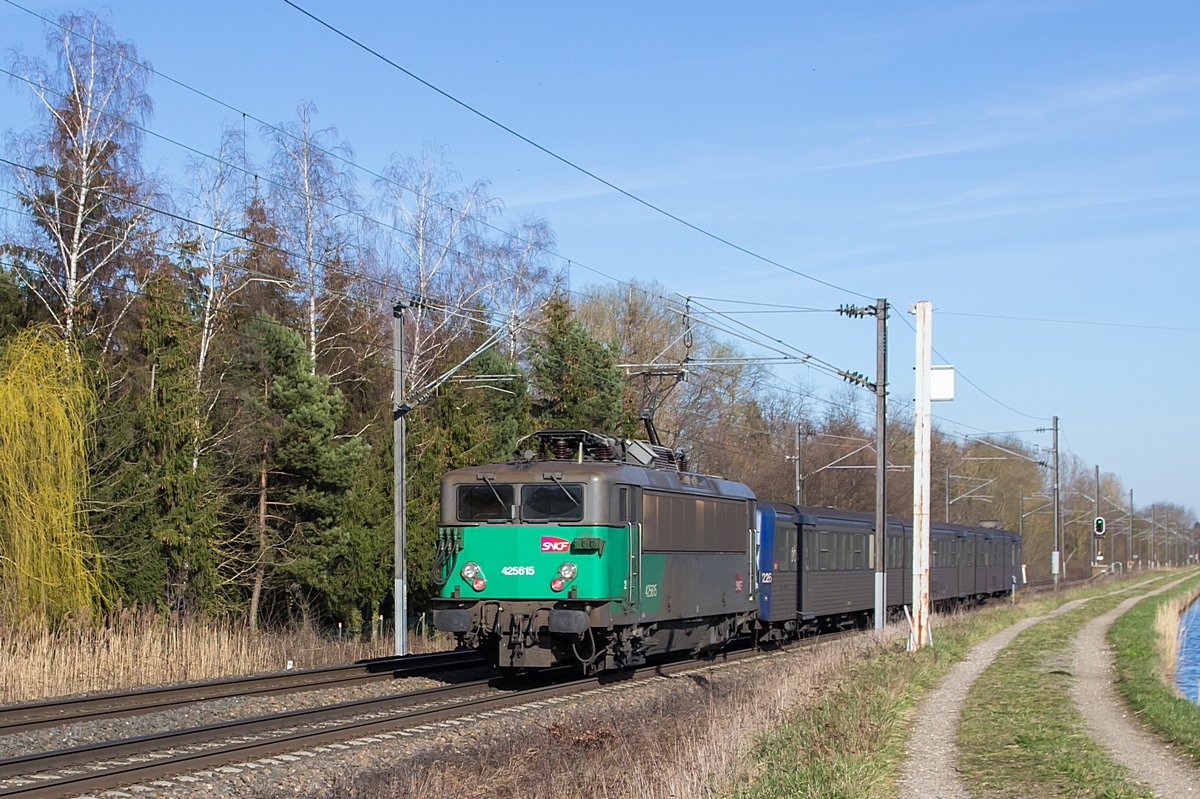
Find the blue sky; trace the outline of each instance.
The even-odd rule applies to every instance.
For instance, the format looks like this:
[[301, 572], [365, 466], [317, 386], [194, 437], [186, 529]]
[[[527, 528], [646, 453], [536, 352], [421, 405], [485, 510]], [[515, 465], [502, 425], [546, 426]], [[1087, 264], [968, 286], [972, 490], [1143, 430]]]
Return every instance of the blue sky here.
[[[1032, 417], [1061, 416], [1066, 449], [1121, 476], [1142, 501], [1173, 500], [1199, 507], [1196, 361], [1200, 332], [1057, 324], [952, 315], [968, 313], [1197, 329], [1200, 186], [1200, 4], [1165, 2], [786, 3], [422, 4], [304, 0], [301, 4], [432, 82], [570, 159], [699, 225], [799, 270], [899, 307], [925, 298], [935, 303], [934, 345], [947, 359], [996, 399]], [[480, 120], [328, 32], [278, 0], [151, 3], [109, 0], [107, 18], [158, 69], [268, 121], [289, 119], [300, 100], [311, 100], [356, 148], [358, 162], [377, 170], [393, 154], [414, 155], [426, 141], [448, 146], [454, 166], [467, 178], [487, 177], [512, 218], [532, 211], [552, 221], [564, 256], [620, 278], [656, 279], [677, 293], [828, 308], [859, 300], [746, 257], [633, 203]], [[754, 325], [842, 367], [873, 373], [874, 325], [826, 314], [753, 316]], [[222, 124], [241, 123], [239, 115], [157, 80], [154, 130], [206, 151], [215, 147]], [[934, 408], [958, 432], [1028, 430], [1047, 423], [1016, 414], [960, 381], [956, 402]], [[40, 23], [0, 2], [0, 45], [41, 52]], [[890, 364], [895, 394], [911, 394], [912, 333], [895, 319]], [[27, 125], [30, 106], [21, 91], [0, 90], [0, 129]], [[147, 158], [167, 175], [179, 175], [185, 155], [151, 139]], [[792, 369], [779, 375], [827, 391], [837, 383]], [[574, 285], [601, 279], [575, 267]], [[34, 6], [53, 14], [82, 5]], [[1029, 442], [1048, 445], [1049, 437], [1029, 432]]]

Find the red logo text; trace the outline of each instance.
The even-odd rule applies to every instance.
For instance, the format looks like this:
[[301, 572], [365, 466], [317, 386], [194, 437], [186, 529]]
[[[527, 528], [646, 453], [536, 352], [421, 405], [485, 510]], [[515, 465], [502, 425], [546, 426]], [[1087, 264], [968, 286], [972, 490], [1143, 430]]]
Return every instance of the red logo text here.
[[550, 536], [542, 536], [540, 543], [540, 552], [567, 552], [570, 548], [570, 541], [566, 539]]

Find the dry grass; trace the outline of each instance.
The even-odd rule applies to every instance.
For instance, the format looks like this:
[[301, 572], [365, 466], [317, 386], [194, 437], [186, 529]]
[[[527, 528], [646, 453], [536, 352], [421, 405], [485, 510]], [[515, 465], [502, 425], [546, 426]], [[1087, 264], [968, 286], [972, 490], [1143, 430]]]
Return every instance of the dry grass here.
[[[749, 753], [761, 735], [795, 709], [811, 702], [847, 666], [879, 648], [874, 635], [864, 634], [800, 652], [775, 656], [766, 661], [706, 671], [586, 699], [560, 721], [523, 719], [519, 726], [494, 728], [475, 740], [403, 757], [403, 766], [364, 770], [339, 777], [331, 786], [307, 793], [308, 798], [411, 799], [433, 796], [579, 799], [618, 798], [677, 799], [723, 796], [748, 777]], [[260, 797], [293, 796], [292, 792], [281, 789]]]
[[[126, 610], [112, 614], [103, 625], [84, 623], [63, 626], [57, 630], [0, 628], [0, 704], [177, 682], [214, 679], [283, 670], [290, 661], [294, 668], [310, 668], [393, 654], [394, 644], [390, 634], [374, 640], [329, 638], [308, 630], [251, 633], [241, 624], [215, 620], [166, 618], [152, 613]], [[410, 636], [410, 650], [418, 652], [453, 648], [453, 638], [438, 635]]]
[[1158, 636], [1157, 640], [1164, 678], [1168, 684], [1172, 684], [1180, 647], [1180, 625], [1181, 619], [1193, 602], [1200, 598], [1200, 587], [1195, 590], [1174, 596], [1159, 605], [1155, 617], [1154, 628]]

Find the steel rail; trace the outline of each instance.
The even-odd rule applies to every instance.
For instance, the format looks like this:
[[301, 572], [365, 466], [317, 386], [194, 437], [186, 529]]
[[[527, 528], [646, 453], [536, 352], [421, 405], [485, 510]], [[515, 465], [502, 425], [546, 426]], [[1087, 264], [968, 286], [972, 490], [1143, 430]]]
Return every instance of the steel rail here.
[[[0, 761], [0, 772], [28, 783], [0, 789], [0, 798], [59, 799], [211, 767], [216, 767], [377, 733], [425, 725], [465, 715], [519, 705], [622, 682], [633, 682], [708, 667], [717, 662], [731, 662], [762, 654], [763, 650], [747, 648], [725, 652], [704, 660], [685, 659], [623, 672], [606, 673], [584, 678], [561, 675], [556, 681], [526, 689], [468, 698], [430, 708], [420, 708], [382, 718], [355, 719], [336, 726], [299, 730], [258, 741], [238, 741], [218, 748], [180, 753], [169, 753], [160, 758], [130, 762], [102, 760], [104, 769], [86, 773], [71, 768], [64, 774], [49, 773], [60, 768], [98, 761], [97, 755], [150, 756], [167, 746], [195, 742], [194, 735], [210, 740], [221, 731], [249, 733], [294, 721], [318, 721], [337, 715], [378, 711], [439, 696], [447, 697], [479, 690], [495, 683], [487, 680], [381, 698], [371, 699], [220, 724], [9, 759]], [[850, 633], [841, 632], [807, 638], [775, 650], [814, 647]]]
[[298, 723], [310, 724], [366, 712], [379, 712], [421, 703], [425, 701], [469, 695], [489, 686], [490, 678], [456, 685], [436, 687], [382, 697], [375, 697], [233, 720], [146, 735], [0, 759], [0, 781], [25, 774], [56, 769], [73, 765], [143, 754], [158, 749], [179, 747], [236, 735], [249, 735]]
[[233, 678], [6, 706], [0, 707], [0, 735], [100, 718], [117, 718], [154, 712], [212, 699], [286, 693], [352, 685], [372, 681], [419, 675], [440, 669], [459, 668], [483, 663], [483, 657], [472, 649], [360, 661], [350, 665], [288, 671], [261, 676]]

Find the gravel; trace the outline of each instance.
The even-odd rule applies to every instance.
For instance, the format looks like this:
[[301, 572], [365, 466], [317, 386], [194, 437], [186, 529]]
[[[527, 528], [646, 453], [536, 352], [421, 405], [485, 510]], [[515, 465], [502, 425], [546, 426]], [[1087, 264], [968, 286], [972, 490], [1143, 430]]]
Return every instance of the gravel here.
[[[0, 737], [0, 758], [4, 758], [195, 727], [222, 722], [395, 694], [440, 686], [447, 683], [428, 677], [407, 677], [393, 680], [382, 680], [355, 685], [283, 694], [215, 699], [147, 714], [122, 718], [89, 720], [56, 727], [49, 727]], [[456, 672], [456, 679], [481, 679], [491, 673], [481, 668], [468, 673]]]
[[1168, 746], [1148, 732], [1134, 720], [1113, 687], [1113, 658], [1106, 640], [1107, 629], [1122, 615], [1142, 599], [1162, 593], [1184, 581], [1185, 577], [1141, 596], [1129, 598], [1112, 610], [1086, 623], [1076, 638], [1074, 649], [1074, 698], [1091, 733], [1118, 762], [1130, 769], [1139, 783], [1147, 785], [1161, 798], [1200, 796], [1200, 772], [1188, 762], [1175, 757]]
[[[336, 795], [358, 776], [384, 773], [402, 763], [409, 769], [438, 771], [439, 764], [451, 760], [472, 762], [503, 742], [519, 746], [516, 768], [538, 767], [538, 763], [519, 763], [537, 755], [532, 751], [524, 754], [522, 734], [534, 730], [536, 739], [564, 735], [562, 746], [628, 746], [620, 726], [622, 718], [642, 724], [647, 708], [659, 708], [655, 700], [672, 696], [687, 706], [686, 696], [693, 697], [694, 712], [703, 712], [701, 705], [723, 679], [731, 686], [757, 683], [753, 675], [781, 668], [773, 656], [764, 655], [724, 664], [711, 665], [683, 673], [646, 679], [635, 683], [613, 683], [574, 694], [387, 733], [380, 733], [319, 747], [201, 771], [113, 791], [97, 792], [96, 797], [153, 796], [177, 799], [187, 797], [253, 797], [268, 799], [293, 796]], [[578, 741], [569, 737], [578, 728], [596, 734], [596, 740]], [[874, 646], [865, 636], [861, 644], [843, 643], [843, 649], [865, 651]], [[803, 658], [804, 650], [792, 654]]]

